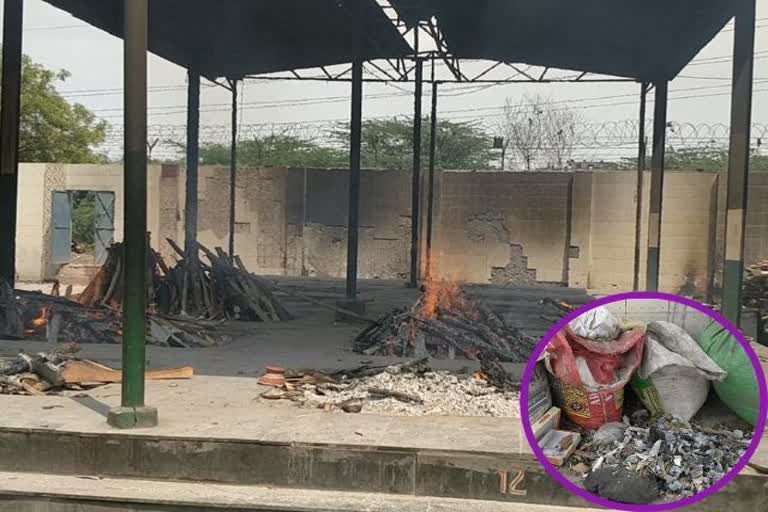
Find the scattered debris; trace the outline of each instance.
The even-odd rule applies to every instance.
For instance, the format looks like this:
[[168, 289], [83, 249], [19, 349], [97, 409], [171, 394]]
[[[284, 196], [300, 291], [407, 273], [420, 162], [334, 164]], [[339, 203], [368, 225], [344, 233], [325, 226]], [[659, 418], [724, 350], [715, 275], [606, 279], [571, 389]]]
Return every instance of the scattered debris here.
[[[718, 482], [738, 461], [750, 443], [752, 434], [737, 430], [713, 430], [667, 416], [654, 420], [639, 411], [633, 414], [633, 423], [629, 426], [623, 423], [605, 425], [603, 432], [586, 433], [582, 444], [569, 460], [570, 470], [583, 475], [584, 464], [591, 464], [592, 472], [585, 481], [588, 489], [597, 488], [601, 496], [629, 503], [649, 503], [650, 501], [631, 501], [607, 494], [614, 488], [606, 483], [612, 475], [641, 480], [628, 484], [630, 488], [650, 490], [649, 480], [657, 481], [658, 492], [653, 496], [654, 500], [660, 495], [667, 500], [677, 500], [700, 492]], [[623, 425], [623, 435], [618, 437], [619, 425]]]
[[[44, 395], [66, 389], [81, 390], [91, 386], [121, 382], [122, 372], [91, 360], [79, 359], [73, 354], [77, 351], [71, 346], [65, 346], [51, 353], [42, 352], [31, 355], [22, 353], [11, 359], [0, 359], [0, 394], [11, 394]], [[188, 366], [183, 368], [146, 371], [146, 380], [188, 379], [193, 376], [194, 370]]]
[[470, 359], [484, 358], [509, 362], [526, 362], [537, 341], [514, 327], [507, 325], [501, 317], [457, 286], [452, 284], [430, 281], [423, 286], [421, 296], [412, 307], [398, 309], [384, 316], [360, 333], [355, 340], [355, 350], [366, 355], [392, 355], [404, 357], [429, 355], [440, 358], [455, 358], [456, 354], [461, 354]]
[[334, 411], [402, 416], [444, 415], [502, 417], [519, 417], [519, 392], [501, 390], [476, 374], [472, 376], [432, 371], [421, 361], [388, 367], [364, 368], [329, 375], [312, 370], [297, 371], [287, 370], [285, 388], [269, 390], [260, 396], [265, 399], [288, 399], [305, 406]]

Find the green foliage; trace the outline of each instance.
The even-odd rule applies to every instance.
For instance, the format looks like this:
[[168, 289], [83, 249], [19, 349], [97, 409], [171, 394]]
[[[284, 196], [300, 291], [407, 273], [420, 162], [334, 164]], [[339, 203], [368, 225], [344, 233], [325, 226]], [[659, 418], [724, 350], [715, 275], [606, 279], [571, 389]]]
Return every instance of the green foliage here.
[[105, 161], [104, 156], [95, 152], [94, 148], [104, 141], [108, 125], [104, 120], [98, 121], [94, 114], [80, 104], [71, 104], [56, 91], [55, 84], [64, 82], [71, 75], [65, 70], [54, 71], [34, 62], [27, 56], [23, 56], [19, 161], [27, 162], [95, 163]]
[[[346, 157], [344, 153], [334, 148], [324, 147], [297, 137], [286, 135], [271, 135], [264, 137], [239, 142], [237, 160], [239, 164], [246, 166], [274, 166], [297, 167], [335, 167], [348, 165]], [[231, 149], [229, 145], [217, 144], [210, 144], [200, 147], [201, 163], [205, 165], [229, 165], [231, 158]]]
[[[365, 168], [401, 169], [411, 169], [413, 162], [413, 120], [406, 118], [368, 120], [363, 122], [361, 138], [362, 164]], [[436, 143], [436, 166], [445, 169], [486, 169], [493, 158], [492, 151], [492, 138], [476, 123], [438, 120]], [[425, 166], [428, 161], [430, 137], [430, 117], [425, 117], [422, 121], [422, 161]], [[333, 139], [346, 147], [349, 143], [349, 131], [348, 124], [340, 124], [332, 133]]]
[[[665, 161], [665, 169], [670, 170], [716, 172], [727, 172], [729, 161], [729, 154], [728, 149], [720, 148], [688, 148], [676, 149], [671, 147], [666, 150]], [[750, 172], [768, 172], [768, 156], [753, 154], [750, 159]], [[637, 160], [630, 158], [624, 158], [620, 164], [620, 168], [632, 170], [637, 168]], [[650, 155], [647, 164], [650, 168]]]
[[72, 203], [72, 236], [74, 240], [88, 247], [92, 247], [95, 242], [96, 220], [96, 196], [91, 192], [75, 192]]

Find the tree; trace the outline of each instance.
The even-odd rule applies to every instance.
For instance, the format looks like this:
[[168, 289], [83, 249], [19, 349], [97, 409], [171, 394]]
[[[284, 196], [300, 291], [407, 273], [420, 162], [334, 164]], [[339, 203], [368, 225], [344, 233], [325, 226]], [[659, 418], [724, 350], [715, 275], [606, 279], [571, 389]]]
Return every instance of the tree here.
[[515, 103], [508, 97], [503, 108], [499, 128], [504, 138], [504, 148], [524, 170], [531, 171], [542, 165], [548, 168], [562, 169], [570, 158], [580, 138], [581, 133], [579, 128], [582, 118], [574, 111], [565, 106], [552, 107], [552, 100], [538, 95], [534, 96], [524, 95], [519, 102]]
[[[677, 148], [671, 146], [666, 148], [665, 159], [665, 170], [716, 172], [727, 172], [729, 163], [729, 153], [728, 148], [720, 146], [713, 146]], [[753, 153], [750, 158], [750, 172], [768, 172], [768, 156]], [[637, 169], [637, 158], [623, 158], [619, 165], [621, 169], [633, 170]]]
[[[362, 167], [406, 170], [413, 167], [413, 120], [408, 118], [391, 118], [365, 120], [362, 125], [361, 142]], [[491, 151], [491, 138], [482, 127], [475, 123], [438, 120], [437, 127], [435, 162], [437, 167], [445, 169], [486, 169], [493, 157]], [[428, 116], [422, 120], [422, 161], [426, 166], [429, 156], [430, 130], [431, 120]], [[350, 133], [348, 124], [339, 124], [332, 133], [332, 139], [345, 148], [349, 147]]]
[[107, 121], [99, 120], [84, 106], [76, 103], [72, 104], [59, 94], [54, 85], [67, 81], [70, 75], [66, 70], [54, 71], [32, 61], [28, 56], [23, 56], [21, 103], [19, 161], [26, 162], [93, 163], [105, 161], [105, 157], [95, 150], [105, 139], [108, 126]]
[[[245, 166], [317, 167], [318, 168], [347, 166], [348, 162], [343, 152], [331, 147], [325, 147], [292, 135], [269, 135], [239, 142], [237, 158], [238, 163]], [[231, 160], [231, 146], [223, 144], [203, 144], [200, 149], [201, 165], [229, 165]], [[183, 149], [182, 144], [177, 146]]]

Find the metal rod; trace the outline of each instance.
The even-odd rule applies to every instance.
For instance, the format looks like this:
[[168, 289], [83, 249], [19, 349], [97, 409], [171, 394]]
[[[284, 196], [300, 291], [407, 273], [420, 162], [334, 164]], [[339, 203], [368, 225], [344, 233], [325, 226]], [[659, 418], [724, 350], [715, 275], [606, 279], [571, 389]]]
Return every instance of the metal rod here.
[[662, 208], [665, 156], [666, 132], [668, 96], [668, 82], [662, 81], [655, 84], [654, 122], [653, 129], [653, 147], [651, 177], [650, 204], [647, 257], [646, 287], [647, 291], [658, 291], [660, 276], [660, 252], [662, 217]]
[[232, 80], [232, 101], [231, 124], [231, 149], [230, 164], [229, 227], [229, 255], [231, 260], [234, 261], [235, 255], [235, 237], [236, 215], [236, 190], [237, 168], [237, 144], [238, 122], [238, 87], [237, 80]]
[[648, 85], [645, 81], [641, 85], [639, 123], [638, 152], [636, 195], [635, 243], [634, 252], [634, 271], [633, 290], [639, 290], [640, 284], [640, 273], [642, 217], [643, 197], [643, 179], [646, 166], [646, 138], [645, 129]]
[[731, 118], [725, 244], [725, 257], [723, 279], [722, 312], [726, 317], [738, 326], [741, 318], [741, 299], [743, 283], [745, 224], [748, 201], [748, 187], [753, 87], [755, 27], [756, 9], [755, 0], [743, 0], [738, 2], [739, 8], [735, 17], [735, 22]]
[[13, 288], [15, 281], [15, 251], [18, 196], [18, 163], [21, 83], [22, 73], [23, 0], [5, 0], [3, 19], [1, 106], [0, 121], [0, 280], [4, 280]]
[[193, 261], [197, 258], [198, 250], [196, 245], [198, 228], [198, 185], [199, 163], [199, 135], [200, 113], [200, 75], [189, 70], [188, 77], [187, 139], [186, 156], [186, 188], [185, 217], [185, 249], [186, 257]]
[[351, 112], [350, 135], [350, 162], [349, 195], [347, 269], [346, 290], [346, 297], [350, 300], [355, 300], [357, 295], [358, 246], [359, 228], [359, 214], [361, 163], [362, 104], [363, 86], [363, 62], [359, 60], [354, 60], [352, 70]]
[[434, 177], [435, 169], [437, 129], [438, 83], [433, 82], [432, 87], [432, 96], [430, 136], [429, 161], [428, 179], [427, 202], [426, 235], [426, 267], [425, 272], [427, 279], [432, 279], [432, 253], [433, 231], [434, 184]]
[[421, 182], [422, 105], [423, 85], [423, 61], [418, 59], [415, 72], [416, 80], [414, 96], [413, 154], [412, 189], [412, 204], [411, 213], [412, 217], [411, 230], [411, 246], [410, 287], [414, 288], [418, 286], [420, 267], [419, 257], [420, 249], [420, 232]]
[[[435, 79], [441, 83], [465, 83], [470, 80], [473, 84], [496, 84], [519, 83], [542, 83], [546, 84], [569, 83], [579, 84], [602, 83], [632, 83], [638, 81], [634, 79], [612, 78], [594, 79], [549, 79], [539, 80], [535, 78], [529, 78], [525, 79], [510, 79], [506, 80], [500, 79], [496, 80], [492, 79], [453, 80], [441, 79]], [[270, 81], [309, 81], [332, 82], [353, 82], [351, 78], [343, 78], [350, 70], [347, 70], [336, 77], [330, 78], [323, 76], [303, 76], [298, 78], [294, 76], [277, 77], [273, 76], [249, 75], [243, 78], [247, 80]], [[395, 80], [375, 78], [364, 78], [363, 83], [408, 83], [415, 82], [414, 79], [402, 77]], [[430, 83], [434, 80], [424, 80], [424, 83]]]
[[144, 406], [145, 396], [145, 325], [146, 303], [147, 249], [147, 48], [148, 0], [133, 0], [125, 3], [124, 81], [125, 125], [124, 202], [128, 213], [124, 217], [124, 252], [123, 361], [122, 406], [134, 408]]

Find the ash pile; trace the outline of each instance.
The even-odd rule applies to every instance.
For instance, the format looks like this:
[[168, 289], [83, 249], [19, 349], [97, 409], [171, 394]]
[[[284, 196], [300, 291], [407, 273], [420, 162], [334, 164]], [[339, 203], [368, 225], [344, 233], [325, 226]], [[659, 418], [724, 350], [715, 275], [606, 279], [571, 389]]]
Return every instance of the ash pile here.
[[312, 371], [284, 371], [284, 381], [273, 382], [274, 388], [261, 395], [265, 399], [289, 399], [305, 407], [317, 408], [332, 412], [358, 413], [397, 416], [425, 416], [429, 415], [497, 417], [520, 417], [519, 402], [519, 391], [508, 384], [498, 385], [491, 376], [480, 370], [470, 374], [460, 374], [430, 369], [426, 360], [385, 367], [359, 369], [330, 375]]
[[422, 294], [413, 306], [396, 310], [382, 317], [359, 334], [354, 341], [354, 351], [367, 355], [382, 355], [404, 357], [422, 357], [427, 356], [454, 359], [458, 354], [475, 361], [483, 357], [506, 362], [526, 362], [536, 343], [535, 339], [514, 326], [509, 325], [495, 312], [454, 284], [432, 281], [422, 286]]
[[[206, 259], [185, 257], [183, 251], [171, 240], [167, 240], [180, 256], [175, 265], [169, 267], [157, 252], [149, 248], [147, 256], [147, 343], [167, 347], [207, 347], [226, 343], [232, 336], [224, 325], [227, 320], [277, 322], [292, 319], [291, 315], [274, 296], [270, 284], [248, 271], [239, 257], [231, 258], [218, 247], [213, 252], [198, 243], [199, 250]], [[53, 295], [13, 290], [6, 283], [0, 282], [0, 337], [11, 339], [30, 339], [50, 342], [121, 343], [124, 275], [123, 245], [116, 243], [109, 248], [107, 261], [84, 291], [75, 297], [68, 290], [63, 297], [58, 295], [59, 288], [55, 286]]]
[[[734, 467], [751, 442], [752, 435], [750, 431], [719, 429], [705, 429], [695, 424], [668, 416], [652, 420], [646, 409], [634, 412], [631, 420], [625, 416], [623, 422], [607, 423], [594, 432], [584, 434], [584, 441], [568, 462], [571, 470], [585, 477], [584, 484], [587, 489], [603, 496], [612, 494], [610, 488], [617, 479], [634, 481], [634, 485], [625, 486], [614, 499], [642, 503], [649, 503], [660, 498], [666, 501], [674, 501], [697, 494], [717, 483]], [[628, 488], [640, 494], [635, 496], [627, 496]]]

